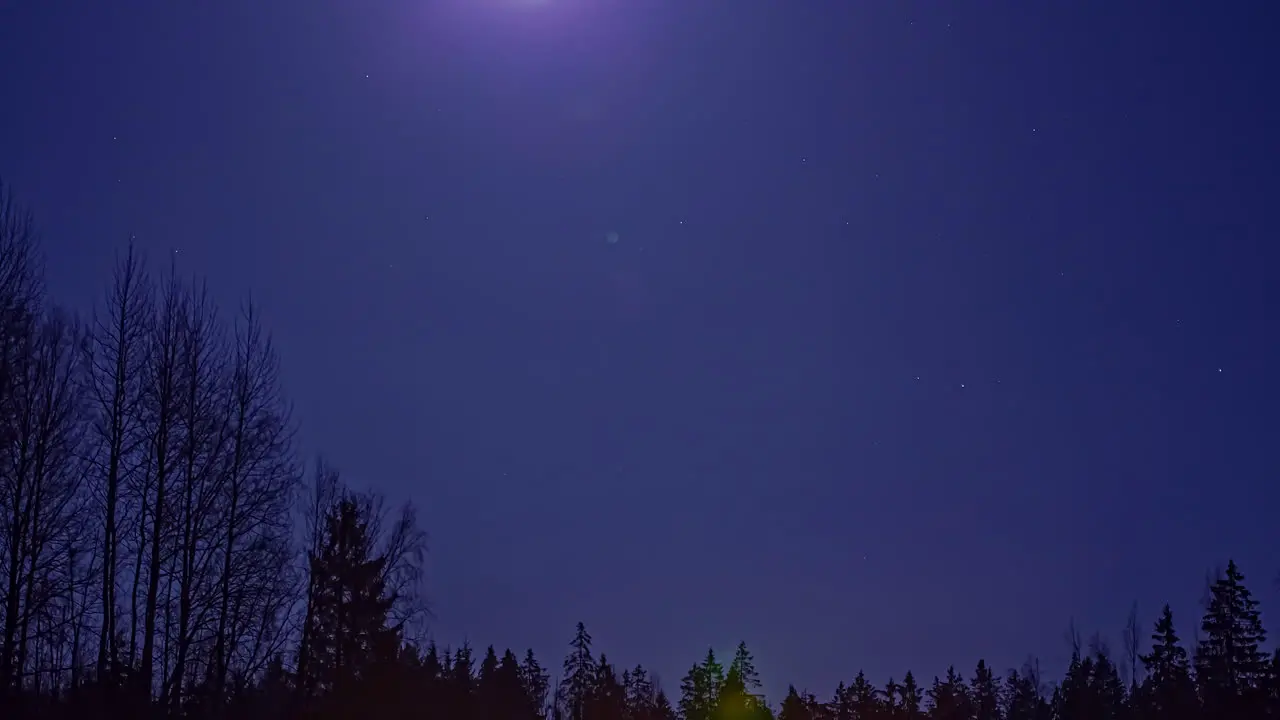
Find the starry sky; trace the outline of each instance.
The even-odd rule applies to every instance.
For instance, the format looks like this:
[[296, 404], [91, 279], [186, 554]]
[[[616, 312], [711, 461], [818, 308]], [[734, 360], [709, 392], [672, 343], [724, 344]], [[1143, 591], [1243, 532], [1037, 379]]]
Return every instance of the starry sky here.
[[206, 275], [226, 307], [252, 292], [276, 336], [307, 457], [321, 451], [353, 481], [417, 503], [432, 541], [429, 589], [440, 642], [533, 646], [556, 668], [579, 619], [616, 663], [651, 665], [674, 693], [681, 673], [711, 645], [724, 653], [746, 640], [776, 701], [789, 681], [824, 695], [861, 668], [879, 682], [910, 668], [923, 678], [985, 658], [1002, 671], [1034, 652], [1055, 675], [1067, 655], [1066, 624], [1118, 638], [1132, 602], [1146, 624], [1170, 600], [1189, 638], [1208, 570], [1235, 556], [1269, 611], [1276, 610], [1280, 339], [1276, 340], [1280, 100], [1271, 3], [768, 0], [76, 1], [0, 5], [0, 174], [39, 217], [55, 297], [86, 310], [105, 287], [113, 256], [132, 235], [153, 261]]

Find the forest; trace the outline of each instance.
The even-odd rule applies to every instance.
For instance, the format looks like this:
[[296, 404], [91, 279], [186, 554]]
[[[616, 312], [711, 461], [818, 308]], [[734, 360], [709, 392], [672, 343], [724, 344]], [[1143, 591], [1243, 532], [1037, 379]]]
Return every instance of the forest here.
[[99, 718], [439, 718], [447, 720], [1052, 720], [1280, 719], [1280, 653], [1268, 652], [1258, 605], [1233, 561], [1211, 582], [1201, 618], [1176, 622], [1167, 605], [1149, 628], [1132, 613], [1118, 651], [1098, 637], [1087, 643], [1072, 629], [1072, 662], [1059, 677], [1043, 677], [1034, 659], [1019, 668], [948, 669], [943, 677], [870, 679], [849, 667], [849, 681], [820, 695], [792, 687], [783, 698], [765, 698], [746, 643], [725, 659], [709, 650], [669, 689], [641, 665], [619, 669], [594, 647], [587, 627], [567, 628], [564, 658], [539, 660], [531, 650], [435, 646], [429, 639], [428, 587], [424, 587], [426, 537], [410, 504], [396, 505], [375, 491], [356, 490], [323, 460], [305, 463], [298, 456], [295, 419], [281, 387], [279, 360], [258, 309], [248, 301], [231, 313], [215, 305], [204, 279], [185, 277], [172, 265], [156, 269], [133, 246], [123, 246], [92, 310], [75, 313], [47, 295], [36, 220], [9, 189], [0, 189], [0, 718]]

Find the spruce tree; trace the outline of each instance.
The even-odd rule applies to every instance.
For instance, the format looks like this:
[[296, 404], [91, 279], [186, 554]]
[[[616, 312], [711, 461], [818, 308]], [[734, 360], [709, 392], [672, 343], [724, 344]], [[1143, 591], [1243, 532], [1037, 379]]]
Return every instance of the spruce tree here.
[[1039, 707], [1041, 700], [1040, 693], [1033, 680], [1027, 675], [1021, 674], [1016, 670], [1010, 670], [1004, 684], [1004, 720], [1037, 720]]
[[588, 703], [586, 716], [588, 720], [624, 720], [626, 706], [625, 701], [625, 690], [613, 667], [607, 660], [606, 656], [602, 654], [594, 672], [594, 683]]
[[385, 558], [377, 555], [367, 516], [354, 498], [338, 499], [325, 516], [321, 548], [310, 559], [310, 571], [314, 592], [311, 607], [311, 631], [299, 667], [306, 667], [306, 676], [297, 679], [297, 687], [311, 699], [328, 696], [336, 698], [331, 702], [345, 705], [359, 702], [361, 682], [381, 659], [395, 656], [399, 641], [397, 634], [388, 624], [388, 614], [396, 599], [387, 593], [383, 581]]
[[537, 660], [532, 649], [528, 649], [520, 668], [522, 684], [531, 713], [531, 717], [542, 718], [545, 714], [548, 701], [549, 685], [549, 676]]
[[945, 681], [941, 681], [935, 677], [929, 693], [930, 703], [929, 717], [933, 720], [967, 720], [969, 716], [969, 704], [967, 688], [964, 679], [953, 666], [948, 668]]
[[973, 720], [1000, 720], [1000, 709], [999, 686], [994, 675], [983, 659], [979, 659], [974, 676], [970, 686]]
[[1089, 694], [1089, 681], [1092, 675], [1092, 658], [1082, 658], [1077, 649], [1072, 654], [1062, 683], [1055, 689], [1053, 701], [1055, 719], [1060, 720], [1088, 720], [1093, 704]]
[[1093, 658], [1092, 673], [1089, 679], [1089, 693], [1093, 707], [1088, 717], [1092, 720], [1120, 720], [1126, 706], [1126, 693], [1125, 686], [1119, 675], [1118, 669], [1107, 654], [1104, 648], [1097, 648]]
[[863, 672], [859, 671], [854, 680], [847, 689], [854, 720], [875, 720], [879, 711], [879, 690], [867, 680]]
[[722, 720], [757, 720], [768, 713], [767, 707], [758, 693], [760, 683], [751, 654], [744, 643], [740, 643], [719, 690], [716, 701], [716, 717]]
[[720, 693], [725, 678], [723, 665], [717, 659], [713, 649], [709, 648], [703, 662], [703, 666], [708, 685], [707, 690], [708, 694], [707, 699], [709, 704], [713, 706]]
[[638, 664], [631, 670], [624, 674], [625, 697], [628, 720], [650, 720], [654, 712], [654, 688], [647, 671], [643, 666]]
[[1201, 626], [1202, 634], [1195, 658], [1196, 678], [1206, 714], [1243, 720], [1257, 716], [1263, 707], [1268, 667], [1267, 659], [1259, 647], [1266, 640], [1256, 601], [1244, 583], [1244, 577], [1234, 562], [1230, 560], [1226, 571], [1210, 588], [1209, 602]]
[[1155, 720], [1161, 718], [1172, 720], [1191, 717], [1197, 709], [1198, 701], [1186, 650], [1182, 647], [1175, 628], [1174, 619], [1170, 606], [1166, 604], [1151, 636], [1151, 648], [1149, 653], [1140, 657], [1147, 674], [1133, 702], [1139, 720]]
[[496, 671], [493, 689], [495, 696], [488, 704], [494, 711], [493, 717], [510, 718], [514, 720], [533, 720], [538, 716], [526, 692], [521, 665], [513, 652], [508, 648], [504, 653]]
[[751, 695], [759, 691], [760, 685], [759, 677], [754, 664], [754, 660], [745, 643], [741, 641], [736, 649], [734, 657], [730, 665], [730, 671], [736, 671], [746, 692]]
[[887, 718], [897, 718], [901, 710], [900, 699], [901, 686], [891, 677], [887, 681], [882, 697], [882, 703], [883, 712]]
[[838, 685], [835, 691], [832, 699], [828, 704], [831, 713], [829, 713], [833, 720], [854, 720], [854, 715], [851, 695], [849, 689], [842, 680]]
[[596, 665], [591, 649], [592, 638], [585, 628], [584, 623], [578, 622], [574, 638], [570, 644], [570, 652], [563, 663], [563, 677], [560, 687], [566, 720], [584, 720], [587, 703], [594, 691]]
[[782, 703], [778, 717], [778, 720], [812, 720], [809, 707], [803, 698], [799, 694], [794, 686], [789, 686], [787, 694]]
[[685, 720], [710, 720], [712, 709], [712, 684], [705, 664], [700, 663], [691, 667], [682, 680], [680, 688], [681, 692], [679, 703], [680, 716]]
[[902, 685], [899, 689], [901, 701], [900, 706], [900, 715], [905, 720], [919, 720], [922, 716], [923, 693], [912, 672], [908, 671], [904, 677]]

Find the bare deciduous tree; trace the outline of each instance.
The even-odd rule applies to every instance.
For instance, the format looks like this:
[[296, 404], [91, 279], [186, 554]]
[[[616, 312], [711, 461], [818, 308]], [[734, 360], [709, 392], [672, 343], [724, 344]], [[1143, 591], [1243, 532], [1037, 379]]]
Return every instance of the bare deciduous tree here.
[[[182, 374], [181, 357], [187, 298], [175, 272], [171, 271], [161, 292], [151, 327], [144, 380], [143, 426], [149, 454], [150, 492], [144, 496], [144, 516], [149, 513], [150, 530], [147, 536], [146, 587], [143, 615], [142, 647], [137, 682], [140, 691], [151, 692], [154, 680], [155, 642], [160, 606], [161, 576], [167, 560], [164, 554], [172, 509], [167, 505], [180, 450], [178, 419]], [[147, 526], [147, 519], [140, 519], [143, 528]]]
[[151, 312], [152, 290], [140, 258], [131, 244], [122, 258], [118, 258], [111, 286], [102, 305], [95, 309], [89, 337], [85, 345], [87, 361], [87, 387], [91, 418], [90, 431], [94, 489], [102, 504], [100, 546], [98, 550], [100, 615], [96, 669], [100, 681], [114, 674], [118, 663], [116, 618], [120, 540], [119, 529], [124, 523], [121, 508], [122, 493], [142, 437], [138, 425], [147, 336]]
[[294, 449], [290, 409], [283, 398], [279, 382], [279, 362], [269, 336], [264, 333], [255, 307], [250, 303], [245, 305], [236, 325], [231, 346], [226, 411], [229, 435], [222, 488], [223, 520], [222, 558], [217, 580], [217, 606], [211, 678], [212, 690], [217, 699], [225, 694], [229, 674], [234, 666], [242, 682], [263, 668], [270, 657], [279, 651], [285, 636], [285, 615], [296, 590], [289, 560], [292, 528], [290, 509], [300, 477]]
[[79, 330], [62, 312], [54, 311], [39, 319], [29, 333], [20, 340], [10, 376], [11, 406], [14, 410], [12, 430], [2, 458], [4, 511], [0, 531], [4, 547], [4, 608], [3, 637], [0, 641], [0, 678], [8, 687], [17, 687], [27, 666], [28, 654], [34, 641], [33, 631], [53, 630], [51, 608], [64, 599], [65, 549], [82, 473], [80, 444], [83, 436], [77, 345]]

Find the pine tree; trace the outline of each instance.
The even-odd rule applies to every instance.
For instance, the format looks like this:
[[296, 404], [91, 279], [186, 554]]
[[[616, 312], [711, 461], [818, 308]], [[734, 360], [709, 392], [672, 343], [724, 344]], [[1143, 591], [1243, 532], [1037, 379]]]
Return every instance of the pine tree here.
[[625, 690], [613, 667], [602, 653], [594, 674], [594, 682], [588, 702], [586, 716], [588, 720], [623, 720], [625, 715]]
[[863, 672], [859, 671], [854, 680], [847, 689], [854, 720], [875, 720], [879, 711], [879, 690], [867, 680]]
[[1041, 701], [1040, 692], [1031, 678], [1012, 669], [1004, 682], [1004, 720], [1037, 720]]
[[787, 695], [784, 699], [778, 716], [778, 720], [812, 720], [811, 713], [808, 705], [798, 692], [794, 686], [789, 686]]
[[309, 697], [332, 695], [342, 696], [342, 702], [355, 702], [358, 684], [380, 657], [393, 656], [399, 643], [395, 631], [387, 627], [388, 613], [395, 600], [385, 593], [382, 577], [385, 559], [375, 555], [367, 517], [362, 513], [360, 505], [351, 498], [343, 498], [332, 507], [325, 520], [324, 543], [319, 552], [311, 558], [310, 569], [316, 591], [313, 600], [311, 637], [306, 649], [307, 676], [299, 678], [298, 685]]
[[493, 697], [486, 702], [493, 711], [489, 717], [506, 718], [513, 720], [534, 720], [537, 714], [524, 686], [524, 679], [521, 665], [513, 652], [507, 648], [499, 662], [492, 689]]
[[665, 692], [660, 688], [656, 688], [655, 693], [653, 707], [653, 720], [677, 720], [677, 714], [668, 697]]
[[[767, 706], [758, 692], [760, 681], [751, 655], [744, 642], [739, 644], [719, 690], [716, 700], [716, 717], [722, 720], [758, 720], [769, 713]], [[707, 671], [714, 677], [714, 669]], [[709, 661], [714, 662], [713, 656], [709, 655]]]
[[1205, 713], [1214, 717], [1230, 717], [1234, 720], [1244, 720], [1260, 716], [1264, 701], [1268, 663], [1259, 646], [1265, 641], [1265, 633], [1260, 620], [1257, 601], [1244, 584], [1244, 577], [1234, 562], [1230, 560], [1226, 572], [1210, 587], [1210, 598], [1202, 623], [1202, 638], [1195, 657], [1196, 675]]
[[912, 672], [908, 671], [904, 677], [902, 685], [899, 689], [901, 701], [900, 706], [900, 715], [905, 720], [919, 720], [922, 716], [923, 693]]
[[563, 678], [560, 685], [566, 720], [585, 720], [586, 705], [594, 690], [596, 665], [591, 649], [592, 638], [585, 628], [584, 623], [578, 622], [575, 636], [570, 645], [571, 649], [563, 664]]
[[973, 704], [973, 720], [1000, 720], [1000, 687], [985, 660], [978, 660], [978, 666], [973, 672], [973, 680], [970, 684]]
[[845, 683], [842, 680], [838, 685], [835, 691], [832, 699], [828, 704], [831, 717], [835, 720], [854, 720], [854, 713], [851, 694]]
[[641, 664], [624, 674], [625, 697], [628, 720], [650, 720], [654, 710], [654, 688], [647, 671]]
[[744, 642], [740, 642], [736, 649], [734, 657], [730, 665], [730, 672], [736, 671], [746, 692], [751, 695], [759, 691], [760, 685], [759, 677], [755, 667], [752, 655]]
[[482, 718], [495, 717], [497, 710], [496, 703], [499, 697], [498, 660], [494, 647], [489, 644], [481, 661], [476, 681], [476, 701], [477, 717]]
[[966, 720], [969, 716], [969, 705], [968, 692], [964, 679], [953, 666], [948, 668], [945, 681], [941, 681], [935, 677], [929, 693], [930, 703], [929, 717], [933, 720]]
[[537, 661], [532, 649], [528, 649], [520, 669], [522, 684], [530, 710], [530, 717], [541, 718], [545, 716], [549, 689], [549, 676]]
[[701, 663], [692, 666], [681, 682], [681, 694], [679, 702], [679, 712], [683, 720], [710, 720], [712, 711], [712, 698], [711, 683], [706, 665]]
[[466, 720], [476, 717], [475, 707], [476, 693], [473, 655], [469, 643], [465, 642], [453, 653], [452, 664], [449, 669], [445, 695], [448, 717]]
[[891, 676], [887, 682], [882, 697], [882, 704], [883, 712], [885, 717], [894, 719], [898, 718], [901, 711], [900, 698], [901, 687]]
[[1103, 647], [1095, 649], [1092, 667], [1092, 673], [1089, 679], [1089, 694], [1094, 707], [1088, 717], [1092, 720], [1118, 720], [1122, 715], [1126, 706], [1126, 693], [1125, 686], [1119, 675], [1118, 668], [1111, 660]]
[[1093, 702], [1089, 695], [1089, 681], [1092, 675], [1092, 658], [1082, 658], [1077, 649], [1072, 654], [1064, 679], [1054, 693], [1054, 712], [1056, 720], [1087, 720], [1093, 710]]
[[717, 659], [713, 649], [709, 648], [703, 663], [704, 672], [708, 683], [707, 689], [709, 709], [714, 711], [714, 704], [719, 696], [725, 678], [723, 665]]

